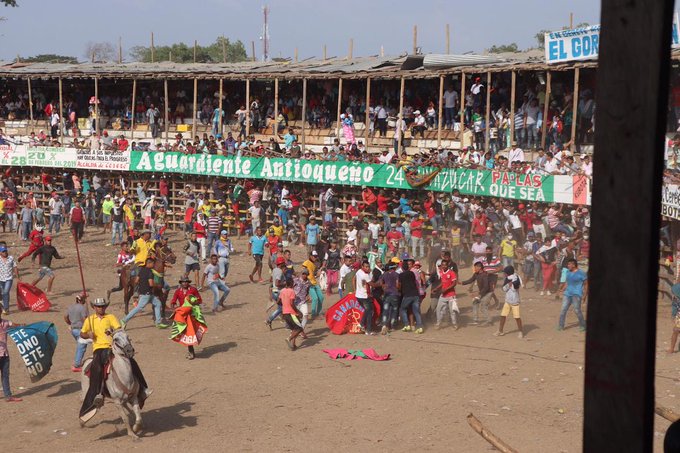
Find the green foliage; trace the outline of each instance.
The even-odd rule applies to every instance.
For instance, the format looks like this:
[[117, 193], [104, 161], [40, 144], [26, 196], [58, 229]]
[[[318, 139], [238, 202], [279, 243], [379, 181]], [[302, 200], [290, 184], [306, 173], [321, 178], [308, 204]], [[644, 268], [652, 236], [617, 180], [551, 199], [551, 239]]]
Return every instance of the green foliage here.
[[503, 45], [494, 45], [489, 49], [488, 50], [489, 53], [502, 53], [513, 52], [511, 53], [519, 52], [519, 49], [517, 44], [513, 42], [514, 43]]
[[54, 54], [40, 54], [35, 56], [27, 57], [20, 57], [20, 61], [24, 62], [33, 63], [61, 63], [74, 64], [78, 63], [77, 58], [73, 57]]
[[16, 0], [0, 0], [0, 3], [4, 5], [5, 6], [14, 7], [18, 6], [16, 2]]
[[[223, 47], [225, 52], [227, 62], [239, 62], [247, 60], [247, 53], [243, 43], [239, 40], [232, 43], [228, 38], [218, 37], [215, 42], [207, 46], [198, 45], [196, 49], [196, 62], [205, 63], [217, 63], [223, 61]], [[171, 60], [174, 62], [183, 63], [192, 63], [194, 60], [194, 47], [181, 42], [166, 46], [155, 46], [154, 62]], [[151, 62], [151, 48], [144, 46], [136, 46], [130, 49], [130, 55], [133, 60], [141, 62]]]

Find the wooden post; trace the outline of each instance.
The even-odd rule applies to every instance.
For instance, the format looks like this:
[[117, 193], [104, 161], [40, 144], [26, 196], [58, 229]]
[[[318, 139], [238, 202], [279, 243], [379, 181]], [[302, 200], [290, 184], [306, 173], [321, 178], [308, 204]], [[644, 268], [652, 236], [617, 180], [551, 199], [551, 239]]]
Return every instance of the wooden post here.
[[490, 113], [491, 107], [490, 103], [491, 87], [491, 72], [487, 70], [486, 95], [486, 100], [485, 123], [485, 151], [487, 152], [489, 151], [490, 133]]
[[249, 135], [250, 129], [250, 79], [246, 79], [246, 99], [245, 103], [246, 113], [246, 139]]
[[551, 93], [551, 71], [547, 71], [546, 78], [546, 89], [544, 106], [543, 115], [543, 120], [541, 132], [541, 148], [545, 149], [546, 142], [546, 138], [547, 126], [548, 122], [552, 122], [552, 118], [548, 118]]
[[192, 133], [192, 139], [196, 136], [197, 126], [197, 85], [198, 79], [194, 77], [194, 82], [193, 105], [193, 110]]
[[[64, 133], [64, 129], [63, 106], [63, 91], [62, 80], [61, 76], [58, 80], [59, 96], [59, 114], [60, 118], [59, 125], [59, 132], [61, 139], [62, 145], [66, 145], [63, 143]], [[99, 124], [99, 122], [96, 123]], [[96, 83], [96, 78], [95, 81]]]
[[151, 62], [154, 63], [155, 61], [155, 55], [154, 38], [154, 34], [155, 33], [151, 32]]
[[574, 74], [574, 87], [572, 109], [572, 114], [571, 137], [571, 148], [574, 152], [576, 148], [575, 144], [577, 130], [578, 112], [578, 100], [579, 94], [580, 72], [580, 68], [576, 67]]
[[31, 132], [33, 131], [34, 125], [33, 103], [32, 100], [32, 91], [31, 78], [29, 77], [27, 78], [28, 88], [29, 104], [30, 126]]
[[369, 116], [370, 110], [371, 85], [371, 79], [369, 76], [366, 81], [367, 86], [366, 89], [366, 99], [365, 120], [365, 124], [364, 137], [366, 149], [368, 150], [369, 141], [370, 125], [370, 120]]
[[413, 28], [413, 55], [416, 55], [417, 53], [417, 25], [414, 25]]
[[256, 61], [255, 46], [255, 42], [253, 41], [251, 41], [251, 47], [252, 57], [252, 61], [254, 62]]
[[327, 47], [325, 43], [323, 46], [323, 60], [325, 61], [327, 58]]
[[[441, 142], [443, 111], [442, 113], [443, 107], [444, 79], [444, 75], [440, 75], [440, 79], [438, 107], [438, 118], [437, 141], [437, 148], [441, 147]], [[448, 24], [447, 27], [448, 30]]]
[[570, 13], [569, 24], [569, 29], [573, 29], [573, 12]]
[[446, 54], [449, 54], [450, 52], [450, 30], [448, 22], [446, 25], [446, 47], [445, 45], [446, 50]]
[[118, 59], [118, 63], [121, 64], [122, 64], [122, 37], [119, 37], [118, 44], [119, 55]]
[[398, 143], [397, 158], [401, 157], [402, 147], [402, 143], [404, 140], [403, 121], [404, 123], [403, 114], [404, 93], [405, 89], [405, 81], [404, 77], [401, 77], [400, 88], [399, 106], [398, 119], [396, 126], [399, 130], [399, 138]]
[[351, 37], [349, 41], [348, 59], [351, 60], [352, 60], [353, 56], [353, 40]]
[[278, 132], [278, 119], [279, 97], [279, 79], [275, 77], [274, 82], [274, 119], [272, 129], [272, 135], [276, 135]]
[[298, 61], [298, 50], [297, 46], [294, 50], [294, 62], [297, 63]]
[[131, 140], [131, 142], [134, 137], [134, 131], [136, 111], [136, 94], [137, 80], [133, 79], [132, 97], [131, 102], [131, 110], [132, 112], [130, 130]]
[[307, 79], [303, 78], [302, 102], [302, 113], [301, 111], [302, 119], [302, 129], [301, 133], [302, 137], [302, 151], [305, 152], [306, 140], [306, 136], [305, 132], [306, 128], [306, 117], [307, 95]]
[[513, 70], [511, 73], [511, 89], [510, 112], [510, 119], [509, 123], [510, 127], [510, 147], [515, 140], [515, 108], [516, 86], [516, 72]]
[[218, 122], [219, 120], [218, 127], [218, 132], [223, 135], [223, 79], [220, 79], [219, 82], [219, 115]]
[[339, 133], [341, 125], [340, 124], [341, 107], [342, 99], [342, 93], [343, 79], [340, 78], [338, 84], [338, 98], [337, 107], [336, 126], [335, 135], [338, 139], [339, 141]]
[[463, 71], [461, 74], [461, 85], [460, 100], [461, 104], [460, 117], [460, 149], [464, 149], [464, 143], [465, 121], [465, 104], [466, 82], [466, 75]]
[[193, 56], [193, 62], [196, 63], [197, 61], [197, 40], [194, 41]]
[[99, 109], [98, 82], [98, 78], [96, 77], [94, 78], [95, 94], [95, 111], [96, 125], [96, 129], [95, 131], [98, 136], [101, 128], [101, 121]]
[[[662, 150], [665, 136], [670, 74], [670, 47], [674, 0], [662, 0], [632, 2], [625, 0], [602, 0], [601, 5], [601, 39], [597, 73], [595, 149], [592, 207], [591, 249], [585, 354], [583, 451], [587, 453], [609, 451], [653, 452], [654, 429], [657, 298], [661, 196], [664, 166]], [[636, 239], [621, 247], [621, 241], [633, 235]]]
[[[168, 137], [169, 133], [169, 101], [168, 80], [164, 78], [164, 132], [166, 143], [169, 139]], [[190, 138], [193, 140], [193, 137]]]

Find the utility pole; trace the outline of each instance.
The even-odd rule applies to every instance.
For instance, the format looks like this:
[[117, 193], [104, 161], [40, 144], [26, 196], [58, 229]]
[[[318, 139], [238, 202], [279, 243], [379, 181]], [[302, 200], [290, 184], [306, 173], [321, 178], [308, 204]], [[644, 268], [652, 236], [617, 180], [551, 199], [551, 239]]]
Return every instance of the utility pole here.
[[261, 38], [263, 42], [263, 61], [269, 61], [270, 55], [269, 56], [270, 50], [269, 31], [268, 27], [269, 15], [269, 7], [265, 5], [262, 9], [263, 9], [263, 17], [264, 21], [263, 26], [262, 36]]

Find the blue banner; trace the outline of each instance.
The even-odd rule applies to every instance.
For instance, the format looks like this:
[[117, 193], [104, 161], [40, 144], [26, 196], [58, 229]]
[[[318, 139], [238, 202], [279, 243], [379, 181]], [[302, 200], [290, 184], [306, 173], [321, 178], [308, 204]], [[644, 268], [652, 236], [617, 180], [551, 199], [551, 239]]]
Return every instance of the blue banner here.
[[20, 327], [11, 328], [8, 332], [9, 335], [15, 343], [27, 369], [32, 382], [36, 382], [40, 380], [49, 373], [52, 365], [52, 358], [57, 346], [58, 338], [56, 328], [54, 324], [50, 322], [43, 321]]

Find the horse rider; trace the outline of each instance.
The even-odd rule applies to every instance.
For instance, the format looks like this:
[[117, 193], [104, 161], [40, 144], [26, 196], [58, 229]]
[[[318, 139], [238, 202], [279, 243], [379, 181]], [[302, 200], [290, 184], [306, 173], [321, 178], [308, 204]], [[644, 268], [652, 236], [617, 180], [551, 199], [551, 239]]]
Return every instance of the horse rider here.
[[[112, 337], [113, 331], [121, 328], [120, 322], [114, 315], [105, 313], [109, 303], [103, 298], [96, 298], [91, 305], [96, 312], [85, 319], [80, 333], [81, 339], [93, 339], [93, 359], [90, 366], [90, 377], [88, 390], [80, 410], [80, 420], [84, 423], [91, 419], [96, 413], [97, 409], [103, 407], [105, 383], [104, 376], [104, 367], [109, 362], [112, 346]], [[148, 386], [139, 366], [134, 359], [130, 358], [132, 373], [139, 382], [140, 387], [138, 396], [141, 408], [146, 399], [151, 395], [152, 391]]]

